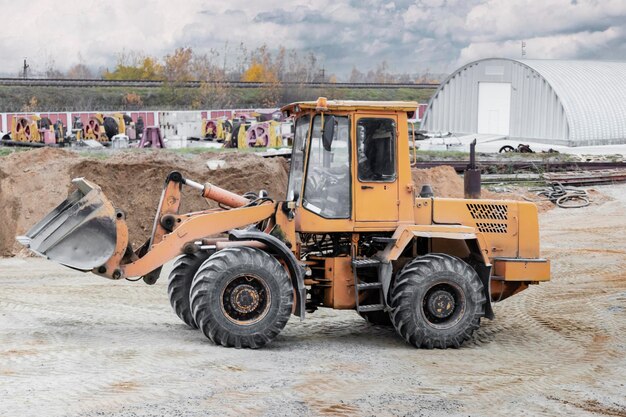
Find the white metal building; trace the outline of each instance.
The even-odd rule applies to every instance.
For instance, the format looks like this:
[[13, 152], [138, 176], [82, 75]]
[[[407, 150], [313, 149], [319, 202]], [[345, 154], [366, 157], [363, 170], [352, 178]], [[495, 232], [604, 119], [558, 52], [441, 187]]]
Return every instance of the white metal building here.
[[458, 69], [443, 82], [431, 99], [423, 117], [422, 129], [432, 132], [452, 132], [462, 134], [484, 133], [505, 135], [512, 139], [572, 146], [626, 144], [626, 62], [545, 60], [519, 60], [499, 58], [492, 58], [472, 62]]

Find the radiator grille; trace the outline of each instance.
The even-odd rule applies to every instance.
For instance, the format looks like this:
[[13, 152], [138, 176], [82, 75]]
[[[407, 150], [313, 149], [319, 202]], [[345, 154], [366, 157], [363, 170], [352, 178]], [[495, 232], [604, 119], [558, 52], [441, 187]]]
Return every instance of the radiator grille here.
[[478, 230], [483, 233], [501, 233], [506, 234], [507, 232], [507, 224], [505, 223], [476, 223]]
[[508, 220], [508, 206], [500, 204], [488, 204], [472, 203], [468, 203], [467, 207], [473, 219], [478, 220]]

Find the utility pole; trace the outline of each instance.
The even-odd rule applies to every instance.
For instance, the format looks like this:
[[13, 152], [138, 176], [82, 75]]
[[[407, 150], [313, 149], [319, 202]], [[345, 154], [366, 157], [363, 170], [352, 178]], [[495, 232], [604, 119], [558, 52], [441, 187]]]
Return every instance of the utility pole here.
[[523, 59], [526, 55], [526, 43], [525, 41], [521, 41], [521, 56]]
[[28, 66], [26, 58], [24, 58], [23, 67], [23, 78], [26, 79], [28, 74], [29, 64]]

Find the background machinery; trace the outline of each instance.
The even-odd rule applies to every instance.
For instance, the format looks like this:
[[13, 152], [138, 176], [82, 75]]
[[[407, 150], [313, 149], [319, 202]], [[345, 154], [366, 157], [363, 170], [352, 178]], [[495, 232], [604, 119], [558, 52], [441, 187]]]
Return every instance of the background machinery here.
[[99, 113], [89, 118], [82, 128], [81, 139], [88, 140], [95, 140], [101, 142], [109, 142], [116, 134], [125, 134], [126, 130], [126, 122], [123, 114], [117, 113], [110, 115], [106, 115]]
[[28, 143], [39, 143], [52, 144], [63, 141], [65, 136], [65, 129], [61, 121], [54, 124], [46, 117], [42, 118], [37, 115], [24, 116], [16, 115], [12, 117], [10, 140], [17, 142]]
[[[284, 201], [276, 201], [262, 191], [241, 196], [210, 184], [201, 184], [172, 171], [167, 177], [150, 238], [139, 249], [130, 247], [124, 212], [111, 204], [98, 186], [83, 178], [74, 180], [78, 190], [18, 240], [34, 251], [64, 265], [115, 280], [141, 276], [148, 285], [157, 281], [164, 263], [176, 259], [168, 284], [170, 300], [177, 315], [189, 326], [200, 329], [213, 342], [226, 346], [258, 348], [270, 342], [284, 327], [292, 314], [301, 318], [320, 307], [352, 309], [372, 323], [393, 325], [400, 336], [415, 347], [434, 348], [459, 347], [479, 327], [482, 317], [495, 318], [491, 305], [549, 278], [549, 261], [540, 257], [537, 207], [529, 202], [436, 198], [426, 185], [420, 192], [411, 179], [407, 123], [418, 105], [413, 102], [374, 102], [328, 101], [322, 97], [315, 102], [299, 102], [284, 107], [282, 111], [294, 117], [295, 130], [288, 187]], [[191, 213], [179, 213], [183, 186], [219, 203], [217, 208]]]

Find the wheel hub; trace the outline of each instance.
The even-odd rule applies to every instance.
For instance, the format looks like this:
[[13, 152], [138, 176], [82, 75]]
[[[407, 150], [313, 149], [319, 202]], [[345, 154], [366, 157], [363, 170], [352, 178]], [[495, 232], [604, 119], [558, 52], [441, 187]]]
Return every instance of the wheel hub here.
[[427, 302], [427, 307], [430, 314], [439, 319], [443, 319], [450, 316], [454, 312], [455, 306], [455, 301], [453, 295], [446, 291], [442, 290], [437, 290], [431, 294]]
[[269, 310], [270, 302], [270, 296], [268, 287], [264, 280], [254, 275], [242, 275], [233, 278], [223, 289], [221, 298], [222, 310], [227, 319], [235, 323], [247, 325], [255, 323], [264, 318]]
[[443, 281], [435, 284], [427, 291], [422, 300], [421, 308], [423, 316], [428, 324], [436, 328], [442, 329], [454, 326], [462, 317], [465, 310], [466, 303], [464, 294], [460, 287], [455, 283], [448, 281]]
[[260, 296], [258, 291], [250, 285], [244, 284], [236, 287], [232, 292], [230, 298], [231, 303], [236, 310], [241, 313], [249, 313], [259, 306]]

